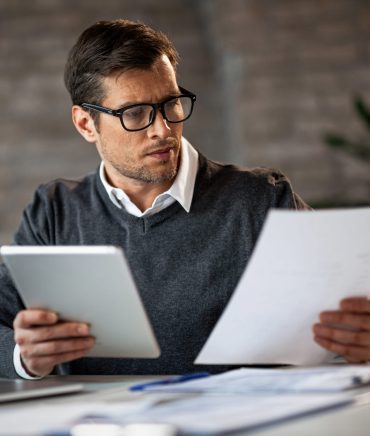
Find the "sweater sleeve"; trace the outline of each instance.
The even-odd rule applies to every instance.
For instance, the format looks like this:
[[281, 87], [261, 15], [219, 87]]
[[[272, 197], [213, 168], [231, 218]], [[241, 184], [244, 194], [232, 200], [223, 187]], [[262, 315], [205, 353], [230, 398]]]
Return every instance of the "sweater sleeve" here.
[[14, 239], [15, 245], [48, 245], [53, 244], [52, 231], [52, 219], [53, 215], [52, 211], [51, 202], [49, 199], [50, 194], [46, 186], [43, 185], [38, 188], [30, 205], [24, 210], [21, 223], [18, 230], [15, 235]]
[[273, 171], [270, 176], [270, 181], [275, 187], [275, 195], [274, 208], [283, 208], [299, 210], [311, 210], [310, 206], [304, 202], [300, 196], [294, 192], [289, 179], [283, 174], [277, 171]]
[[[24, 305], [15, 287], [8, 270], [4, 264], [0, 264], [0, 377], [11, 378], [19, 377], [15, 370], [13, 360], [13, 356], [15, 344], [13, 326], [13, 321], [16, 315], [19, 311], [24, 309]], [[32, 203], [25, 209], [20, 226], [14, 238], [14, 243], [18, 245], [43, 245], [48, 244], [49, 225], [44, 201], [40, 190], [38, 190], [35, 195]]]
[[24, 306], [14, 285], [11, 279], [8, 270], [3, 263], [0, 267], [0, 376], [7, 378], [14, 378], [18, 377], [13, 364], [13, 353], [15, 345], [13, 330], [12, 326], [14, 318], [18, 311], [22, 310]]

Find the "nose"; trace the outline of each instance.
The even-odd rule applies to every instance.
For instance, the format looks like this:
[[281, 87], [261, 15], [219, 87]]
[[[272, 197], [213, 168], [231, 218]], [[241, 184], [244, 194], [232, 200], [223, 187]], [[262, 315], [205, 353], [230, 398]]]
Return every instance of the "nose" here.
[[154, 121], [153, 124], [150, 125], [148, 129], [148, 133], [151, 137], [164, 138], [168, 137], [171, 132], [171, 129], [168, 123], [168, 122], [163, 116], [160, 110], [158, 110]]

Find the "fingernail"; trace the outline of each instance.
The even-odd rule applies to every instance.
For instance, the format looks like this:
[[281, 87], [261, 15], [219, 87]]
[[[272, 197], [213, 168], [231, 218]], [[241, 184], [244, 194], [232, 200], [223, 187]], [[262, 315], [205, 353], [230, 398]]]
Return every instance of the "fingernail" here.
[[50, 323], [56, 323], [58, 319], [58, 317], [56, 313], [52, 312], [50, 314], [49, 312], [48, 319]]
[[82, 335], [87, 335], [89, 332], [89, 327], [86, 325], [80, 325], [78, 328], [78, 333]]

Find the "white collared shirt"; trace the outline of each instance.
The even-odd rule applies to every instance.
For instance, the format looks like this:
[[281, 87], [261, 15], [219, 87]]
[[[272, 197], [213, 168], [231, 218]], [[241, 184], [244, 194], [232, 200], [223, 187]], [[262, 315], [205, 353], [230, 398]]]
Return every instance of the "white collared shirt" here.
[[[166, 191], [158, 195], [154, 200], [151, 207], [143, 212], [134, 204], [123, 190], [110, 185], [106, 178], [104, 168], [104, 162], [101, 163], [99, 172], [101, 180], [111, 201], [119, 208], [124, 208], [128, 213], [139, 217], [152, 215], [164, 209], [172, 204], [177, 200], [188, 213], [190, 211], [198, 168], [198, 153], [186, 139], [182, 137], [180, 165], [177, 175], [171, 187]], [[21, 362], [19, 346], [17, 344], [14, 349], [13, 360], [15, 370], [19, 376], [25, 379], [35, 379], [41, 377], [31, 377], [25, 370]]]

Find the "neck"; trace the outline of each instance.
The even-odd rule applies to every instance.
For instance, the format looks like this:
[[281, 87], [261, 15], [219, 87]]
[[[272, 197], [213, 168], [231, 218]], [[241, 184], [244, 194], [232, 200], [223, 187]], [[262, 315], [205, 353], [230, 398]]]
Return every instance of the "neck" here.
[[120, 186], [128, 196], [133, 203], [143, 212], [152, 206], [154, 200], [157, 196], [166, 191], [171, 187], [173, 181], [167, 181], [160, 183], [156, 184], [142, 183], [132, 183], [128, 186]]
[[123, 190], [133, 203], [143, 212], [152, 206], [153, 202], [156, 197], [170, 188], [173, 183], [173, 179], [155, 183], [150, 183], [122, 176], [122, 175], [115, 174], [115, 171], [111, 171], [111, 168], [105, 162], [104, 169], [105, 178], [110, 185]]

